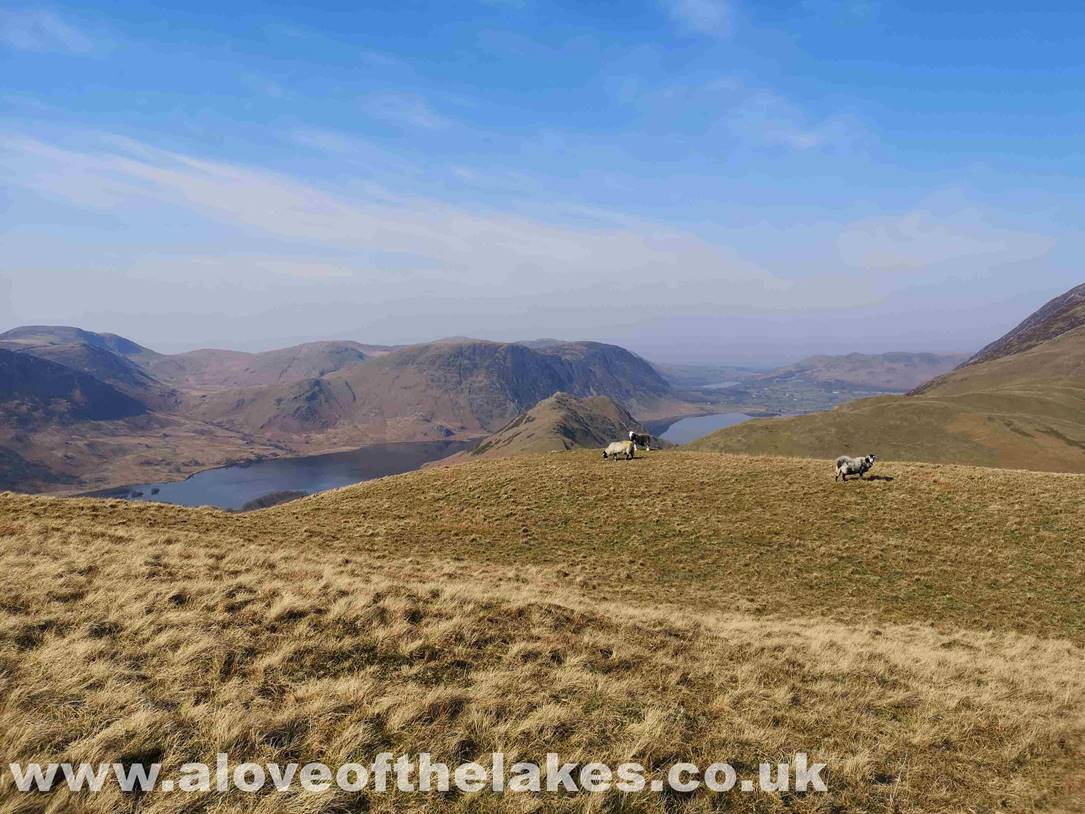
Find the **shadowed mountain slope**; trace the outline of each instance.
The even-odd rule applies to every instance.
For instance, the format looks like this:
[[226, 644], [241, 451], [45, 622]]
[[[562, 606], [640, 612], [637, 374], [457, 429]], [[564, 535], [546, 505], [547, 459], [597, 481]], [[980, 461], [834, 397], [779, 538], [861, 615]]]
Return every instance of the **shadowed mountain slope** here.
[[79, 420], [105, 421], [141, 415], [148, 410], [144, 404], [97, 378], [66, 366], [26, 353], [0, 348], [0, 410], [4, 423], [29, 426], [45, 423], [63, 423]]

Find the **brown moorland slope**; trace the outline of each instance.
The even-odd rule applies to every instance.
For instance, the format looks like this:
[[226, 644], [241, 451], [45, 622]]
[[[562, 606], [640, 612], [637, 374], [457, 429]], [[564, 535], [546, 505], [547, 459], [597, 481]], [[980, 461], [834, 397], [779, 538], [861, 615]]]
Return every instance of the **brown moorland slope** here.
[[645, 433], [644, 428], [621, 406], [608, 397], [600, 396], [579, 399], [569, 394], [560, 392], [542, 401], [484, 440], [471, 451], [458, 454], [456, 458], [498, 457], [529, 453], [563, 451], [579, 448], [601, 448], [613, 441], [625, 439], [630, 431]]
[[[14, 455], [0, 471], [0, 488], [90, 490], [130, 483], [170, 479], [224, 463], [271, 455], [328, 452], [381, 442], [477, 438], [494, 431], [554, 392], [569, 391], [578, 396], [610, 395], [648, 418], [671, 417], [702, 409], [682, 400], [647, 362], [623, 348], [592, 342], [495, 343], [460, 338], [395, 349], [347, 342], [320, 342], [260, 353], [206, 350], [174, 355], [159, 354], [123, 338], [65, 327], [29, 326], [0, 334], [0, 366], [19, 367], [19, 392], [0, 386], [0, 444]], [[52, 393], [47, 406], [22, 397], [31, 390]], [[103, 409], [106, 403], [130, 405], [128, 410]], [[70, 384], [62, 393], [55, 386], [62, 378]]]
[[[873, 452], [884, 458], [949, 462], [1046, 471], [1085, 472], [1085, 325], [1068, 321], [1066, 308], [1040, 309], [1058, 323], [1046, 326], [1030, 317], [1028, 336], [1054, 335], [1042, 341], [992, 345], [1004, 351], [981, 354], [985, 360], [971, 362], [904, 397], [882, 397], [851, 402], [827, 412], [789, 418], [752, 421], [716, 432], [690, 446], [702, 450], [822, 457]], [[1085, 311], [1076, 307], [1084, 321]]]
[[[599, 796], [385, 795], [371, 793], [146, 795], [138, 806], [152, 812], [551, 811], [709, 812], [714, 811], [1082, 812], [1085, 799], [1085, 585], [1083, 477], [916, 464], [886, 466], [885, 480], [836, 484], [823, 461], [664, 452], [609, 468], [588, 451], [488, 460], [375, 481], [247, 515], [120, 502], [0, 495], [0, 750], [8, 760], [161, 760], [167, 772], [225, 750], [240, 760], [341, 762], [423, 750], [453, 764], [502, 750], [513, 759], [539, 760], [550, 750], [577, 761], [640, 761], [658, 778], [674, 760], [730, 760], [746, 776], [760, 763], [803, 750], [828, 765], [829, 795], [604, 794]], [[29, 801], [0, 778], [0, 806], [111, 812], [132, 806], [113, 789], [72, 801], [64, 790]]]
[[407, 347], [323, 377], [284, 386], [224, 392], [201, 399], [193, 413], [202, 420], [279, 440], [309, 433], [308, 445], [334, 449], [350, 438], [366, 437], [379, 441], [430, 440], [450, 436], [477, 436], [494, 432], [545, 398], [562, 391], [579, 397], [605, 394], [624, 404], [637, 416], [668, 417], [697, 410], [674, 396], [665, 380], [646, 362], [623, 348], [597, 343], [557, 343], [538, 349], [522, 344], [459, 340]]

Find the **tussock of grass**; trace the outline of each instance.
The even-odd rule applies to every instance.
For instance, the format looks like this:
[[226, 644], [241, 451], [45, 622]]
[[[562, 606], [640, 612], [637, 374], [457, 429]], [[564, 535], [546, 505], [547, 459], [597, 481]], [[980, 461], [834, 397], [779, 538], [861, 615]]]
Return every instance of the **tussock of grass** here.
[[[893, 481], [834, 484], [827, 463], [668, 453], [605, 468], [587, 453], [490, 462], [387, 479], [248, 515], [157, 506], [5, 496], [0, 499], [0, 752], [6, 760], [162, 760], [168, 769], [224, 751], [248, 761], [369, 761], [378, 751], [428, 752], [452, 764], [504, 751], [512, 761], [560, 751], [567, 760], [643, 763], [658, 772], [677, 760], [730, 760], [741, 772], [801, 750], [829, 764], [830, 795], [494, 796], [290, 795], [149, 795], [139, 800], [140, 811], [869, 811], [1081, 811], [1085, 686], [1080, 476], [1039, 480], [1019, 473], [903, 465], [884, 468]], [[0, 784], [0, 803], [14, 810], [130, 811], [134, 802], [112, 791], [69, 802], [66, 791], [30, 798]]]

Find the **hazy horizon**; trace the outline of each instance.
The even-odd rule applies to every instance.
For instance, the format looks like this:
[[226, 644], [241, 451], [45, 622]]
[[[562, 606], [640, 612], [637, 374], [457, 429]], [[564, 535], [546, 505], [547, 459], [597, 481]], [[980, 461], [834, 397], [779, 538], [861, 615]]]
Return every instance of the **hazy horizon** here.
[[932, 2], [796, 0], [653, 0], [612, 6], [518, 0], [473, 0], [465, 3], [331, 4], [305, 11], [285, 4], [236, 4], [227, 17], [211, 4], [12, 5], [0, 10], [0, 236], [0, 326], [64, 324], [117, 333], [164, 352], [210, 346], [254, 350], [331, 337], [391, 345], [461, 334], [508, 341], [540, 336], [615, 342], [655, 361], [773, 365], [816, 353], [977, 350], [1080, 278], [1085, 68], [1080, 57], [1085, 8], [1069, 3], [993, 4], [980, 16]]
[[400, 341], [380, 341], [354, 335], [310, 336], [289, 336], [278, 339], [257, 338], [214, 341], [199, 340], [152, 342], [138, 336], [108, 329], [58, 323], [29, 322], [18, 325], [0, 325], [0, 334], [17, 327], [71, 327], [118, 335], [156, 352], [174, 354], [200, 350], [223, 350], [255, 353], [281, 349], [312, 342], [329, 341], [349, 341], [378, 346], [405, 346], [455, 340], [471, 340], [507, 343], [527, 343], [543, 340], [574, 342], [596, 342], [619, 345], [655, 363], [699, 366], [744, 366], [768, 369], [789, 364], [806, 357], [821, 355], [843, 355], [852, 353], [881, 354], [896, 352], [931, 353], [973, 353], [981, 348], [917, 348], [906, 344], [888, 342], [883, 349], [858, 349], [846, 339], [836, 341], [838, 346], [827, 340], [811, 342], [810, 350], [797, 354], [770, 355], [773, 347], [762, 342], [750, 348], [735, 343], [711, 349], [673, 342], [660, 348], [609, 337], [575, 336], [559, 337], [555, 336], [471, 335], [461, 334], [411, 337]]

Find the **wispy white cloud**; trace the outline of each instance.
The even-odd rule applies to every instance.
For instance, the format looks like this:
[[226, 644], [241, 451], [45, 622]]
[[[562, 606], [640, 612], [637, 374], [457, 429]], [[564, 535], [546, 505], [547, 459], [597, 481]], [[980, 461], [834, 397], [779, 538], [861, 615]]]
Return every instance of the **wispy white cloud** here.
[[[17, 318], [77, 320], [92, 312], [114, 327], [140, 321], [153, 332], [172, 318], [174, 336], [192, 336], [194, 318], [209, 331], [260, 332], [259, 314], [279, 313], [297, 334], [324, 335], [334, 329], [394, 342], [465, 331], [510, 336], [545, 334], [643, 339], [651, 329], [665, 346], [685, 319], [707, 319], [698, 345], [765, 338], [751, 322], [737, 329], [733, 315], [778, 313], [781, 333], [772, 340], [796, 345], [800, 320], [812, 331], [922, 289], [974, 294], [974, 280], [1018, 279], [1021, 266], [1049, 269], [1051, 248], [1066, 235], [1029, 233], [1007, 215], [976, 204], [928, 201], [912, 210], [850, 222], [823, 222], [792, 230], [765, 226], [764, 239], [736, 234], [743, 251], [732, 248], [724, 231], [711, 239], [688, 229], [618, 211], [582, 209], [555, 202], [543, 217], [402, 194], [388, 195], [348, 178], [334, 188], [264, 169], [171, 152], [124, 138], [69, 134], [67, 144], [0, 132], [0, 173], [11, 205], [86, 224], [123, 223], [131, 239], [103, 248], [101, 235], [76, 228], [65, 241], [50, 240], [35, 230], [14, 230], [5, 244], [5, 264], [15, 273], [14, 308]], [[930, 303], [916, 304], [910, 330], [930, 324]], [[353, 148], [316, 132], [298, 135], [329, 147]], [[209, 290], [216, 292], [216, 318], [205, 312]], [[171, 225], [179, 221], [189, 225], [181, 236]], [[467, 181], [480, 182], [466, 167]]]
[[95, 40], [72, 23], [54, 12], [41, 9], [0, 9], [0, 44], [12, 49], [36, 52], [57, 52], [81, 55], [92, 54], [95, 49]]
[[731, 107], [721, 112], [731, 132], [743, 141], [803, 152], [817, 149], [853, 147], [862, 133], [860, 125], [850, 116], [838, 114], [819, 119], [808, 115], [779, 95], [768, 91], [757, 91], [743, 97]]
[[407, 94], [388, 92], [374, 94], [362, 100], [362, 108], [368, 115], [407, 129], [440, 130], [451, 127], [453, 120], [436, 111], [430, 104], [420, 97]]
[[841, 259], [848, 266], [866, 271], [923, 273], [953, 265], [955, 273], [966, 275], [996, 265], [1003, 265], [1041, 258], [1056, 246], [1053, 236], [996, 225], [988, 213], [977, 207], [955, 208], [936, 204], [930, 208], [921, 207], [907, 212], [863, 219], [846, 225], [838, 235], [837, 244]]
[[359, 272], [351, 263], [318, 256], [277, 255], [258, 252], [225, 252], [218, 254], [180, 253], [159, 252], [142, 253], [127, 271], [132, 279], [184, 279], [194, 282], [201, 281], [214, 282], [232, 278], [247, 278], [255, 281], [266, 280], [268, 275], [305, 281], [348, 280]]
[[733, 10], [729, 0], [662, 0], [664, 9], [675, 23], [686, 30], [705, 35], [720, 37], [730, 34], [733, 27]]
[[[0, 167], [13, 183], [77, 207], [146, 215], [157, 206], [182, 208], [211, 221], [237, 229], [240, 235], [264, 234], [263, 262], [268, 262], [267, 239], [294, 254], [339, 256], [333, 267], [361, 268], [366, 279], [381, 284], [384, 296], [420, 297], [419, 279], [443, 296], [475, 296], [471, 307], [496, 307], [495, 302], [530, 302], [565, 307], [570, 296], [603, 302], [630, 292], [647, 311], [688, 301], [692, 289], [699, 303], [770, 304], [788, 293], [790, 283], [757, 267], [728, 248], [668, 225], [631, 219], [624, 224], [552, 222], [481, 208], [468, 208], [430, 199], [386, 200], [356, 193], [333, 192], [275, 173], [173, 153], [134, 143], [126, 150], [122, 139], [95, 150], [68, 150], [32, 138], [0, 138]], [[327, 269], [317, 262], [313, 274], [323, 274]], [[404, 269], [415, 275], [407, 285]]]
[[241, 76], [240, 81], [245, 88], [252, 92], [272, 99], [279, 100], [286, 98], [287, 94], [283, 86], [274, 80], [268, 78], [257, 74], [247, 73]]
[[654, 123], [659, 122], [676, 131], [686, 129], [699, 134], [710, 132], [726, 136], [745, 146], [764, 147], [801, 152], [829, 149], [846, 149], [858, 147], [866, 133], [858, 119], [847, 113], [836, 113], [819, 117], [806, 111], [777, 92], [750, 84], [735, 76], [722, 76], [710, 80], [643, 88], [632, 94], [621, 89], [637, 86], [633, 78], [625, 78], [619, 86], [619, 100], [637, 107]]

